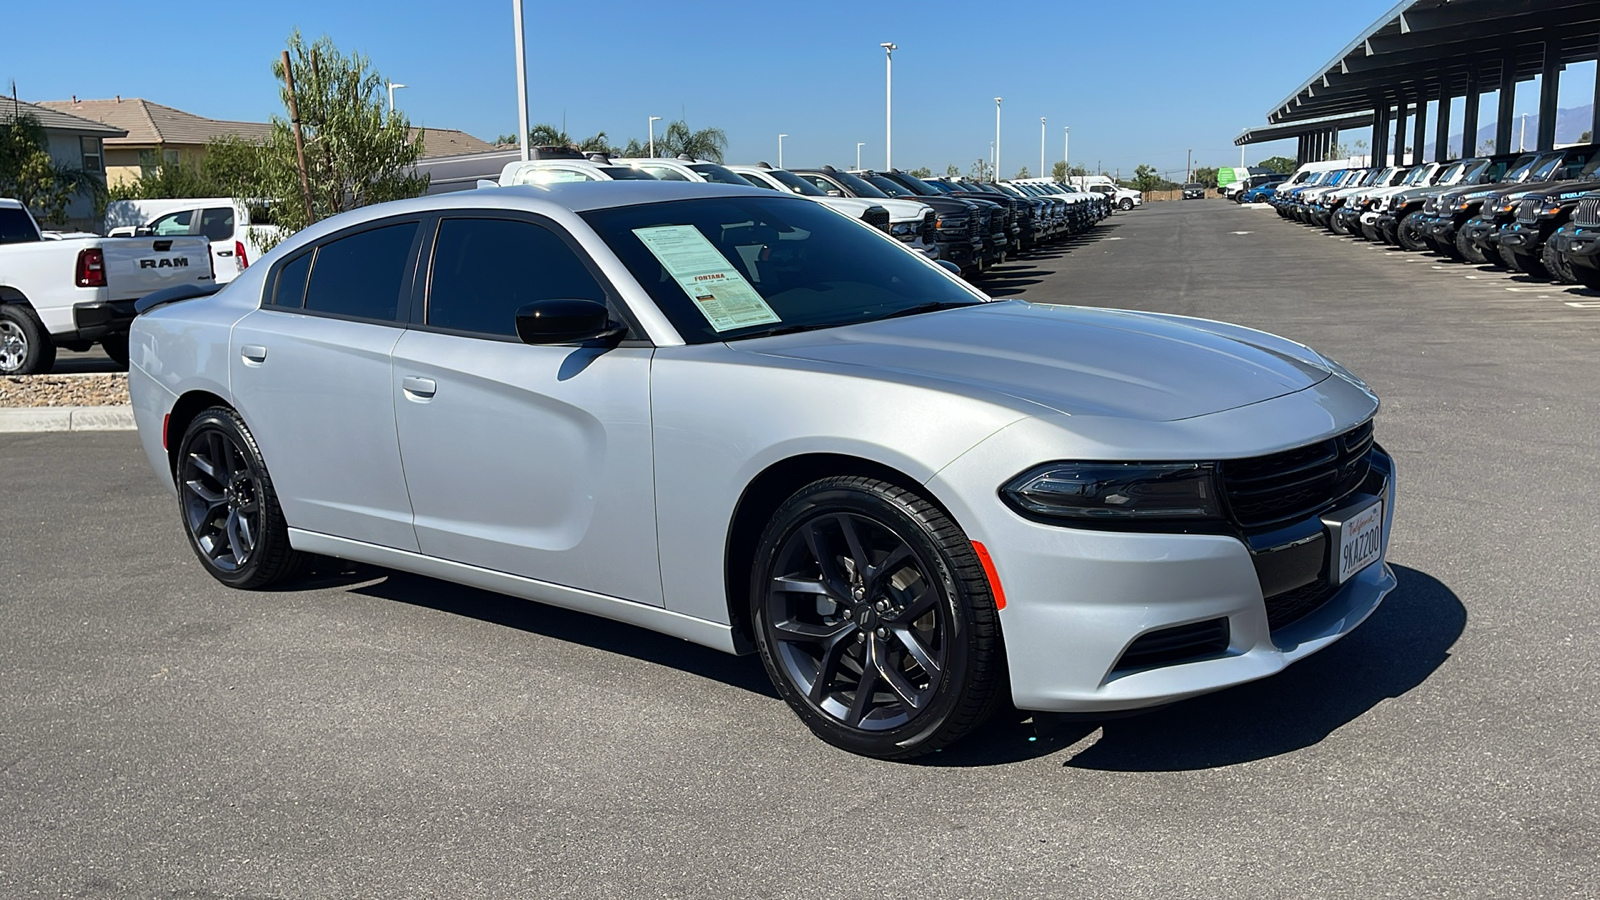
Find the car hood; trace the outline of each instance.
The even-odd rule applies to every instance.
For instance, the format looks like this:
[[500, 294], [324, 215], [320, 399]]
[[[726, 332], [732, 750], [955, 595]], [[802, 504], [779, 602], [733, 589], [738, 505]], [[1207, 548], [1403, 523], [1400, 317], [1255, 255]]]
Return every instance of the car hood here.
[[1137, 312], [1000, 301], [975, 306], [795, 334], [732, 342], [730, 348], [777, 357], [851, 367], [870, 377], [931, 384], [975, 396], [1002, 395], [1071, 415], [1093, 415], [1152, 421], [1180, 420], [1252, 404], [1309, 388], [1330, 376], [1329, 364], [1308, 348], [1278, 337], [1223, 323]]
[[926, 216], [931, 207], [927, 204], [921, 202], [901, 199], [873, 199], [868, 202], [881, 206], [890, 213], [892, 222], [919, 221]]

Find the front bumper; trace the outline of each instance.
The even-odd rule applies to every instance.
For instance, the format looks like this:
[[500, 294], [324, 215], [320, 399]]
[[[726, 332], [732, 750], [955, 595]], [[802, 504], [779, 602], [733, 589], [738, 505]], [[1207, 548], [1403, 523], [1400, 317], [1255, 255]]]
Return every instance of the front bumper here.
[[[1098, 531], [1034, 522], [1008, 511], [996, 515], [980, 509], [952, 509], [974, 540], [981, 540], [990, 552], [1008, 601], [1000, 615], [1015, 706], [1022, 709], [1051, 712], [1103, 713], [1157, 706], [1266, 677], [1346, 636], [1371, 614], [1397, 582], [1386, 561], [1394, 517], [1395, 487], [1393, 460], [1378, 447], [1373, 450], [1373, 475], [1361, 490], [1384, 500], [1383, 556], [1334, 590], [1315, 594], [1320, 606], [1275, 628], [1269, 624], [1269, 597], [1278, 614], [1307, 588], [1305, 573], [1326, 571], [1331, 540], [1317, 520], [1307, 520], [1319, 545], [1286, 543], [1271, 551], [1233, 535]], [[1225, 627], [1222, 647], [1191, 658], [1132, 666], [1124, 660], [1140, 639], [1176, 628]], [[964, 460], [935, 477], [934, 487], [971, 477], [986, 460]], [[1226, 418], [1257, 422], [1259, 414], [1252, 412]], [[988, 456], [982, 444], [971, 455]]]
[[1600, 269], [1600, 228], [1575, 226], [1570, 224], [1558, 230], [1551, 238], [1551, 243], [1555, 250], [1561, 253], [1570, 264], [1589, 268]]
[[77, 304], [72, 308], [76, 335], [79, 340], [100, 341], [110, 336], [127, 333], [135, 317], [134, 300], [118, 300]]
[[1527, 256], [1539, 256], [1549, 235], [1537, 224], [1518, 221], [1503, 227], [1499, 230], [1498, 239], [1500, 246], [1519, 254]]

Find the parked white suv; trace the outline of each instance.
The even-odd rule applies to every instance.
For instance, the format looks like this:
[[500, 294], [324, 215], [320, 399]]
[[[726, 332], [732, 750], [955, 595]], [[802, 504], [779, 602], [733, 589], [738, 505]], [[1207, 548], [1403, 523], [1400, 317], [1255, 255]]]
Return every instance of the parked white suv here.
[[832, 195], [792, 172], [761, 163], [755, 166], [735, 165], [726, 167], [756, 186], [794, 193], [828, 206], [851, 217], [866, 220], [872, 208], [880, 208], [888, 213], [889, 233], [929, 259], [938, 259], [938, 250], [935, 238], [936, 215], [932, 207], [917, 201], [890, 199], [863, 199]]
[[203, 236], [88, 238], [65, 237], [46, 239], [25, 207], [16, 200], [0, 199], [0, 376], [49, 373], [59, 348], [85, 352], [98, 342], [116, 363], [128, 363], [128, 328], [134, 317], [133, 301], [158, 289], [188, 283], [214, 284], [208, 243]]
[[236, 198], [201, 198], [115, 201], [108, 204], [103, 222], [104, 233], [109, 237], [138, 236], [168, 237], [202, 235], [210, 242], [213, 268], [219, 285], [231, 282], [281, 237], [282, 232], [271, 220], [270, 209], [263, 203], [252, 204]]

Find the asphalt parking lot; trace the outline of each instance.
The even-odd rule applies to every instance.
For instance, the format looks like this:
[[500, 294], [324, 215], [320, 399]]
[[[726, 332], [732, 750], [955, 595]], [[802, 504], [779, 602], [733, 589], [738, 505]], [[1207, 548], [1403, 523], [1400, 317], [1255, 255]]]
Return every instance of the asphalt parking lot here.
[[1112, 218], [1092, 235], [998, 269], [983, 284], [997, 294], [1218, 318], [1277, 332], [1320, 348], [1364, 377], [1384, 399], [1377, 437], [1398, 459], [1400, 496], [1391, 555], [1401, 586], [1353, 636], [1266, 682], [1039, 740], [1016, 714], [924, 764], [893, 764], [852, 757], [814, 739], [769, 688], [760, 665], [626, 626], [377, 568], [331, 569], [278, 593], [233, 593], [205, 577], [180, 536], [174, 505], [126, 433], [0, 435], [0, 897], [452, 897], [1600, 897], [1600, 631], [1592, 625], [1599, 593], [1600, 295], [1339, 238], [1222, 201], [1157, 204]]

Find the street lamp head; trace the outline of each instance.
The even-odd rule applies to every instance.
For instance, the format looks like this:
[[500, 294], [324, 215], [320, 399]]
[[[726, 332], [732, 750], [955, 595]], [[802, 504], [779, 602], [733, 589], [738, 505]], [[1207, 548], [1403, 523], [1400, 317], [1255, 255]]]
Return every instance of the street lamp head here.
[[1041, 116], [1041, 123], [1043, 126], [1046, 122], [1046, 117]]
[[997, 106], [1001, 104], [1003, 98], [999, 97], [994, 98], [994, 99], [997, 105]]
[[897, 45], [891, 42], [880, 43], [880, 47], [884, 48], [887, 52], [891, 53], [898, 48]]
[[402, 83], [398, 83], [390, 82], [389, 87], [393, 89], [402, 89], [407, 87], [407, 85]]
[[660, 116], [650, 116], [649, 119], [651, 122], [660, 120], [663, 118]]

